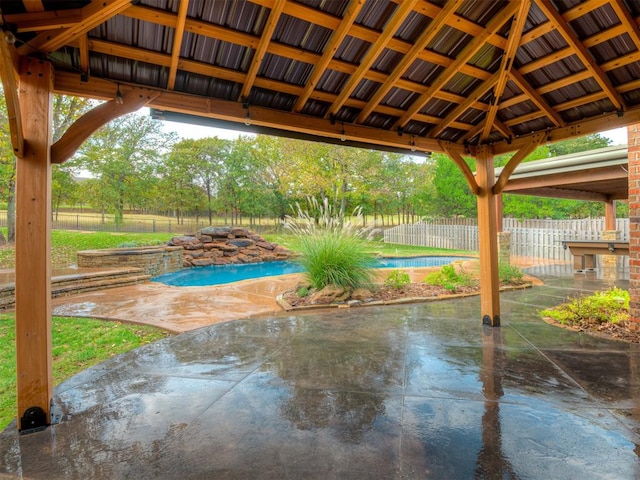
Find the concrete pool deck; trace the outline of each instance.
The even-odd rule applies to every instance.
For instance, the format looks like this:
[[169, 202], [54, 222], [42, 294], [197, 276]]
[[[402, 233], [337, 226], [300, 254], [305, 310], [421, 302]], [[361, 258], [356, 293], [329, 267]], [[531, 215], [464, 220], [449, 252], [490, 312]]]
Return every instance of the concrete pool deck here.
[[560, 303], [568, 297], [616, 286], [628, 288], [628, 281], [599, 271], [574, 276], [566, 267], [533, 268], [531, 273], [544, 279], [545, 285], [501, 294], [503, 327], [482, 327], [477, 296], [433, 303], [325, 311], [269, 314], [212, 325], [168, 338], [119, 356], [77, 375], [55, 388], [54, 409], [62, 421], [42, 432], [20, 436], [11, 424], [0, 436], [0, 478], [59, 479], [359, 479], [383, 480], [493, 478], [640, 479], [640, 346], [560, 329], [542, 322], [536, 310]]

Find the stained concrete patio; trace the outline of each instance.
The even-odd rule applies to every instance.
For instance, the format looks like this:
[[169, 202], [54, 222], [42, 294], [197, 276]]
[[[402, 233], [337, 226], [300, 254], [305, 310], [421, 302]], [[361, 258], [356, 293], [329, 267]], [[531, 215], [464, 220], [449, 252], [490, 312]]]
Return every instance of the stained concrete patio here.
[[640, 347], [563, 330], [542, 322], [535, 311], [559, 303], [568, 296], [628, 283], [599, 273], [571, 276], [565, 268], [533, 270], [547, 281], [544, 286], [501, 294], [503, 327], [493, 329], [479, 325], [479, 300], [475, 298], [393, 307], [374, 307], [297, 315], [277, 314], [209, 326], [169, 338], [121, 356], [77, 375], [57, 388], [54, 402], [63, 422], [39, 433], [19, 437], [13, 424], [0, 435], [0, 477], [104, 479], [134, 478], [297, 479], [447, 479], [490, 478], [627, 479], [640, 478]]

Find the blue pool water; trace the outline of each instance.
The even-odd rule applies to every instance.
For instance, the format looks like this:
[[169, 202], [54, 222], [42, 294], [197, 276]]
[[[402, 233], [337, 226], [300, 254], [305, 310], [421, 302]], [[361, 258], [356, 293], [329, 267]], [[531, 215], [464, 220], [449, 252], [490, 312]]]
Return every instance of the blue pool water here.
[[[302, 272], [303, 270], [297, 263], [288, 261], [265, 263], [200, 267], [184, 269], [180, 271], [162, 275], [153, 278], [154, 281], [174, 286], [204, 286], [224, 284], [248, 279]], [[466, 257], [443, 256], [425, 256], [423, 257], [401, 258], [382, 258], [377, 260], [374, 268], [400, 268], [441, 266]]]

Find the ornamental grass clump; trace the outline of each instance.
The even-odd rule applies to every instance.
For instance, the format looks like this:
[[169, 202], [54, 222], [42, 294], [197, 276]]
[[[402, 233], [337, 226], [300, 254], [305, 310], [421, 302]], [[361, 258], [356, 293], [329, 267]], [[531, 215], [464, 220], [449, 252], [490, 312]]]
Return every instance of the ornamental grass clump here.
[[308, 210], [304, 210], [298, 203], [294, 210], [296, 217], [287, 216], [284, 225], [288, 229], [299, 239], [300, 256], [297, 260], [304, 269], [306, 277], [314, 289], [321, 289], [328, 285], [354, 289], [372, 283], [373, 277], [374, 256], [367, 252], [361, 237], [365, 231], [361, 209], [357, 208], [349, 220], [345, 220], [344, 215], [340, 212], [336, 214], [326, 198], [322, 203], [311, 197], [308, 201]]
[[577, 297], [572, 299], [568, 302], [553, 308], [540, 311], [541, 316], [550, 318], [561, 324], [578, 325], [586, 322], [598, 324], [607, 323], [617, 323], [628, 320], [629, 316], [629, 295], [628, 291], [614, 287], [606, 291], [595, 292], [593, 295], [586, 297]]
[[305, 270], [306, 277], [312, 286], [317, 289], [321, 289], [328, 285], [333, 285], [354, 289], [371, 283], [373, 279], [373, 272], [371, 268], [374, 262], [373, 257], [364, 250], [361, 240], [337, 232], [322, 232], [302, 238], [300, 244], [301, 255], [297, 260]]

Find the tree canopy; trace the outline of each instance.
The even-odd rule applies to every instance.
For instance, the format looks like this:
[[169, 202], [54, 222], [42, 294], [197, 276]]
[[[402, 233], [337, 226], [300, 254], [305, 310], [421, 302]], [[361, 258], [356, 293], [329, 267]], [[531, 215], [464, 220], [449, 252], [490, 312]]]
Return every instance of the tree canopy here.
[[[163, 132], [162, 124], [137, 112], [114, 120], [86, 140], [72, 160], [53, 168], [53, 210], [79, 203], [90, 206], [105, 215], [111, 214], [118, 223], [126, 210], [174, 215], [179, 222], [186, 216], [223, 217], [232, 225], [241, 218], [284, 217], [295, 203], [310, 197], [328, 201], [335, 212], [345, 216], [358, 207], [378, 224], [386, 225], [392, 216], [395, 222], [413, 222], [425, 217], [476, 217], [476, 200], [458, 167], [445, 154], [434, 154], [422, 160], [392, 153], [259, 135], [246, 135], [232, 141], [215, 137], [179, 140], [176, 134]], [[504, 194], [504, 215], [520, 218], [564, 218], [602, 215], [604, 206], [596, 203]], [[15, 175], [15, 159], [11, 147], [4, 97], [0, 97], [0, 192], [11, 212]], [[596, 134], [537, 148], [525, 161], [529, 161], [607, 146], [610, 140]], [[71, 97], [55, 96], [53, 140], [60, 137], [74, 120], [94, 104], [88, 101]], [[79, 171], [89, 172], [90, 178], [80, 183], [75, 179]], [[505, 165], [510, 155], [496, 157], [496, 166]], [[474, 159], [468, 158], [468, 165], [474, 171]]]

